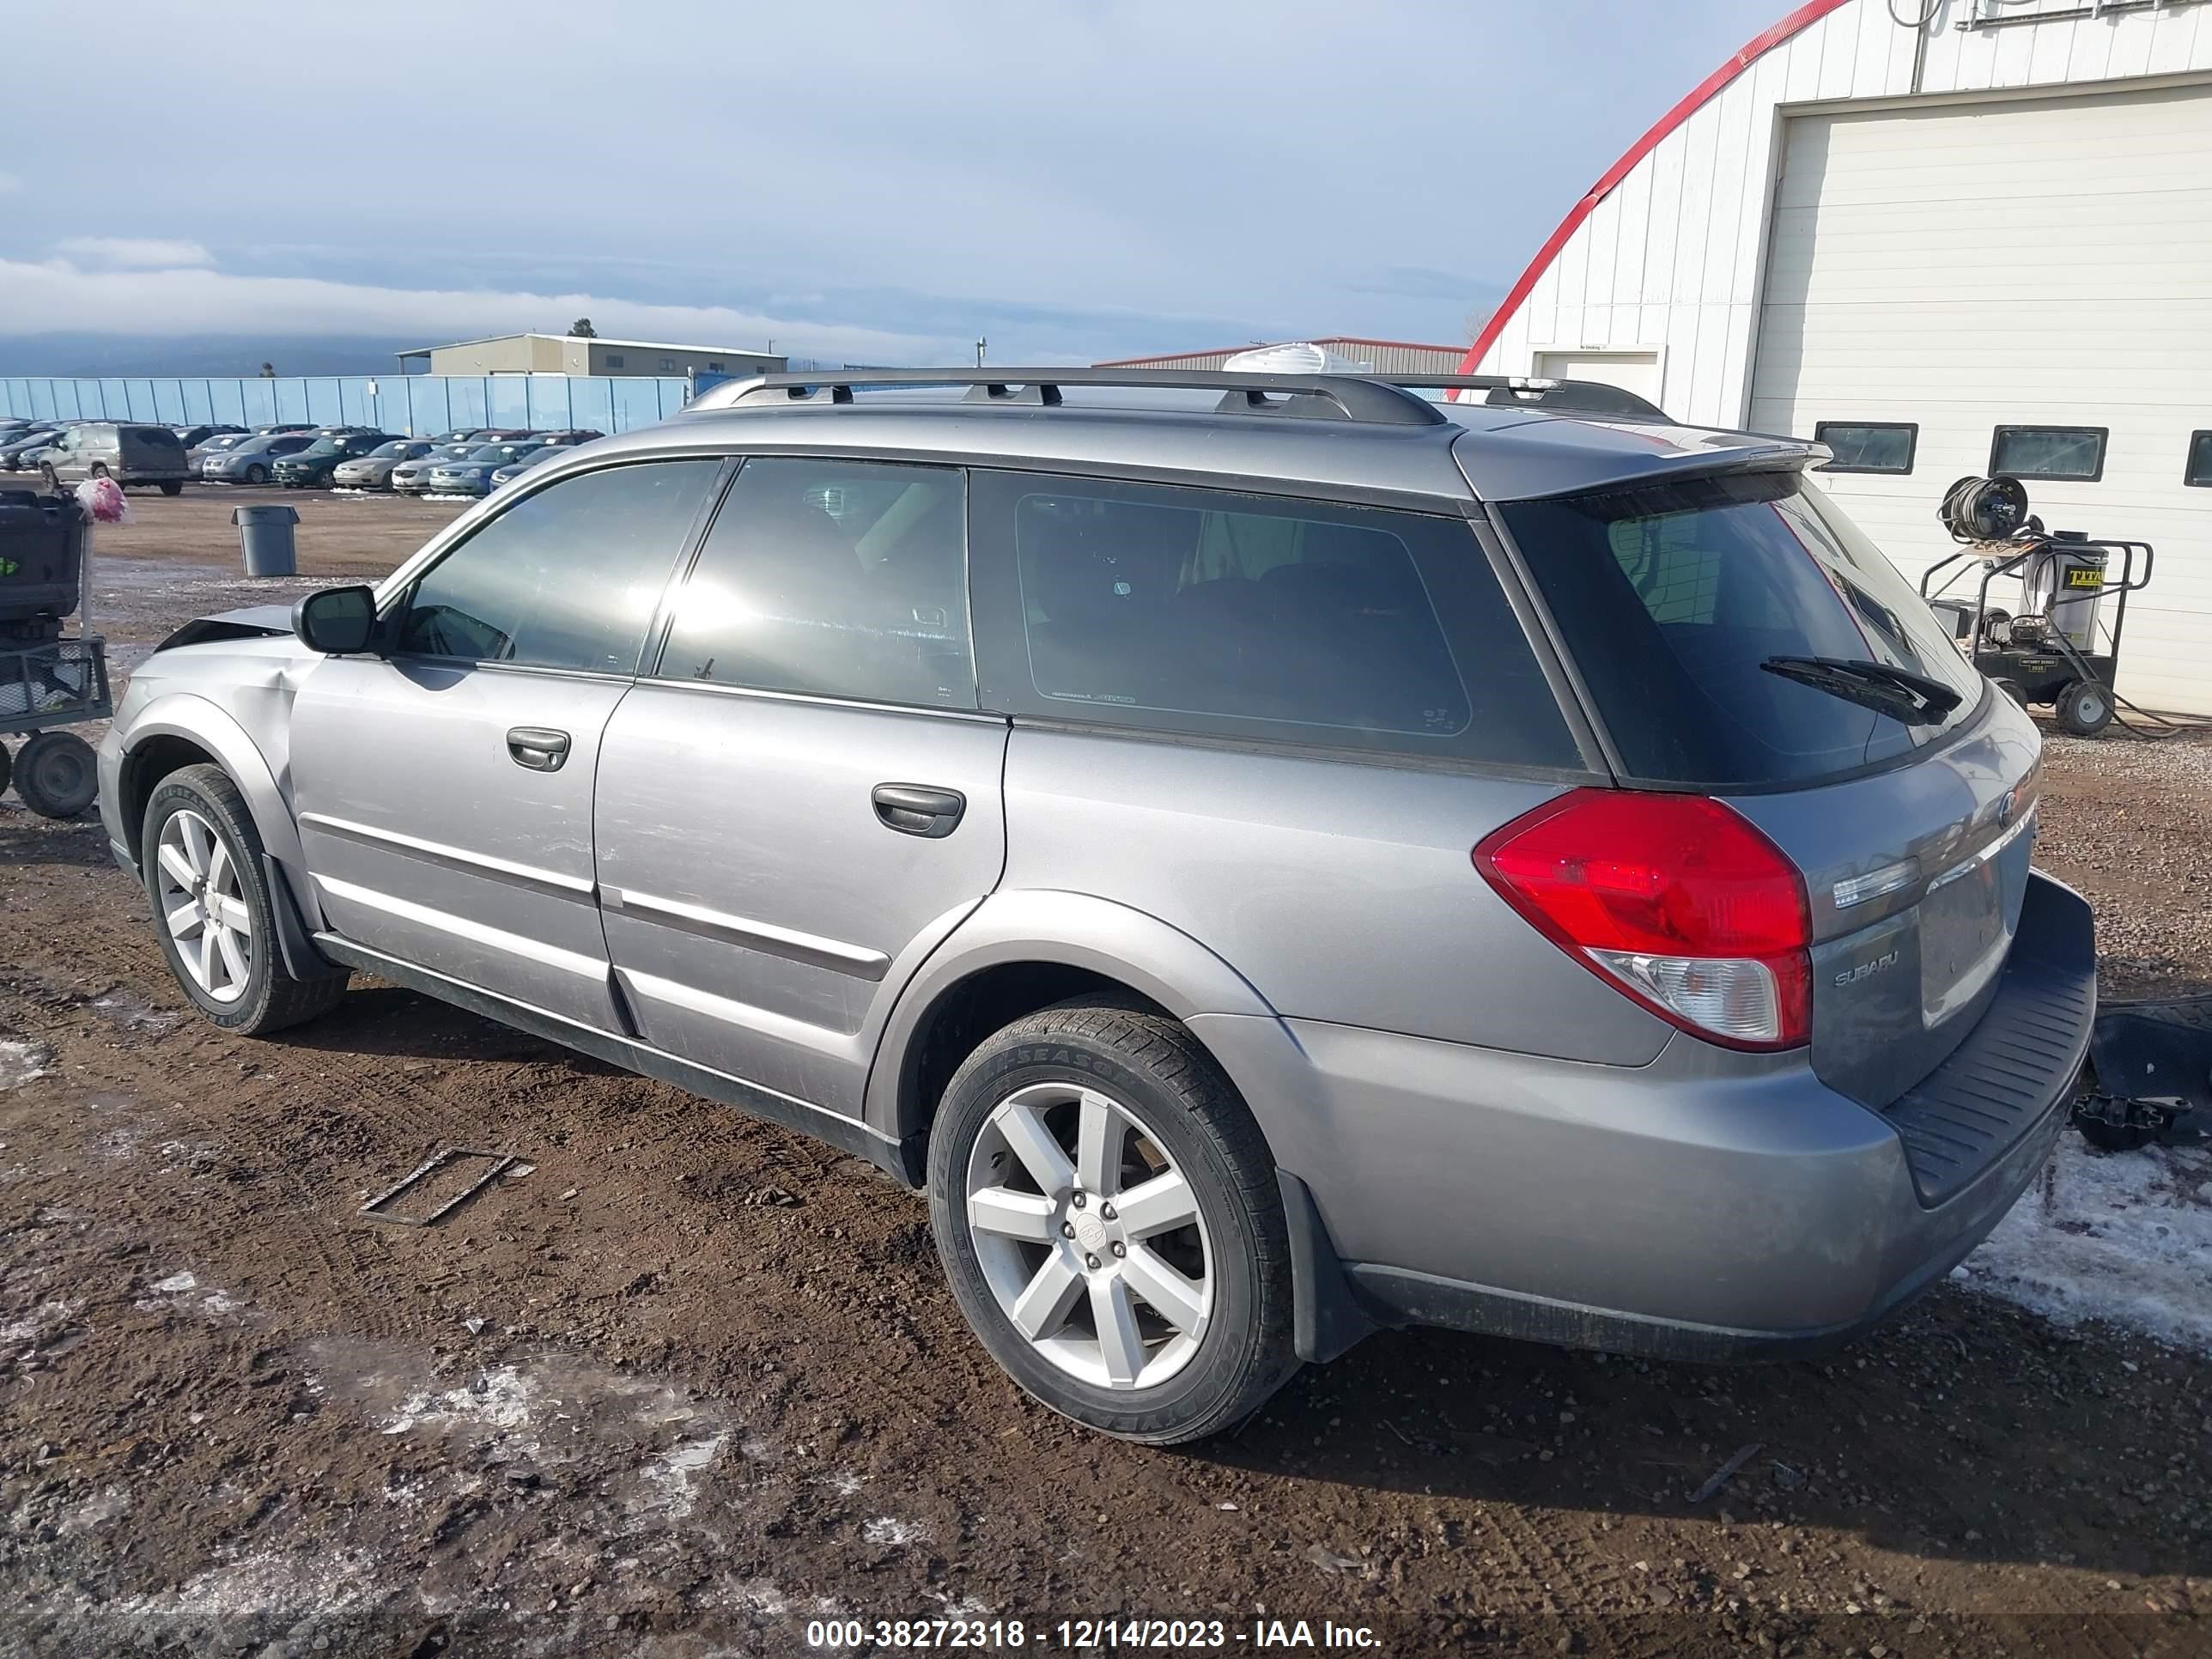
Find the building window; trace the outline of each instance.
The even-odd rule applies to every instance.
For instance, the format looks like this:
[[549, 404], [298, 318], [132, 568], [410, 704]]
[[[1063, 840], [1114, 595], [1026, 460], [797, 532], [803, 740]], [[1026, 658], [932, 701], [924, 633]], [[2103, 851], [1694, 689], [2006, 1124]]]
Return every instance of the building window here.
[[719, 372], [724, 370], [724, 362], [719, 360], [709, 360], [706, 367], [709, 372]]
[[1917, 446], [1917, 423], [1888, 422], [1817, 422], [1814, 440], [1829, 447], [1834, 459], [1819, 469], [1823, 471], [1903, 474], [1911, 472]]
[[610, 353], [606, 355], [604, 360], [605, 367], [611, 369], [617, 369], [624, 367], [624, 356], [621, 354]]
[[673, 372], [674, 367], [673, 359], [665, 357], [659, 360], [659, 371], [665, 373]]
[[2022, 425], [1996, 428], [1989, 470], [1992, 475], [2007, 475], [2022, 479], [2095, 482], [2101, 479], [2109, 428], [2096, 428]]
[[2191, 434], [2184, 484], [2190, 487], [2212, 487], [2212, 430], [2198, 430]]

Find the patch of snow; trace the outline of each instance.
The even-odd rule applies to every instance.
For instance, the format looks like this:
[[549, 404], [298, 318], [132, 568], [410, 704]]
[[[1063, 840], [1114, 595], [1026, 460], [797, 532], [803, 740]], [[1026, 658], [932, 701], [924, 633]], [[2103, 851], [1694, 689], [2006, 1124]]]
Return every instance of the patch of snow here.
[[866, 1483], [866, 1478], [854, 1472], [840, 1470], [823, 1477], [823, 1480], [840, 1497], [850, 1497], [858, 1493]]
[[715, 1463], [728, 1438], [726, 1431], [699, 1440], [682, 1440], [647, 1462], [641, 1474], [656, 1496], [655, 1506], [674, 1519], [690, 1516], [696, 1502], [692, 1477]]
[[377, 1425], [383, 1435], [398, 1435], [423, 1425], [443, 1431], [477, 1425], [507, 1434], [529, 1427], [534, 1419], [537, 1383], [515, 1366], [507, 1365], [484, 1371], [465, 1386], [441, 1391], [422, 1390], [410, 1395]]
[[2063, 1325], [2099, 1320], [2132, 1329], [2170, 1345], [2212, 1353], [2212, 1146], [2150, 1147], [2102, 1155], [2070, 1132], [2063, 1139], [2042, 1182], [2032, 1188], [1954, 1277], [1977, 1291], [2005, 1297]]
[[324, 1551], [295, 1556], [260, 1552], [198, 1573], [174, 1589], [96, 1602], [85, 1598], [73, 1607], [49, 1607], [43, 1610], [46, 1628], [82, 1631], [115, 1639], [179, 1638], [191, 1633], [233, 1638], [240, 1626], [272, 1629], [308, 1621], [320, 1626], [344, 1620], [386, 1600], [389, 1593], [374, 1584], [374, 1562], [362, 1551]]
[[0, 1038], [0, 1089], [19, 1087], [45, 1075], [52, 1056], [51, 1051], [44, 1046], [24, 1040]]
[[217, 1289], [208, 1292], [201, 1298], [201, 1310], [211, 1316], [223, 1316], [237, 1311], [246, 1305], [242, 1300]]
[[863, 1540], [871, 1545], [903, 1547], [922, 1540], [927, 1536], [927, 1529], [896, 1517], [883, 1516], [865, 1522], [862, 1530]]
[[108, 1486], [76, 1504], [64, 1507], [54, 1522], [58, 1533], [63, 1535], [96, 1529], [126, 1512], [130, 1507], [129, 1493], [120, 1486]]
[[165, 1294], [175, 1294], [191, 1291], [198, 1287], [197, 1277], [188, 1270], [173, 1274], [155, 1284], [152, 1288], [155, 1291]]
[[46, 1301], [33, 1310], [27, 1317], [0, 1326], [0, 1343], [19, 1344], [34, 1342], [46, 1332], [67, 1322], [75, 1315], [81, 1303], [55, 1299]]

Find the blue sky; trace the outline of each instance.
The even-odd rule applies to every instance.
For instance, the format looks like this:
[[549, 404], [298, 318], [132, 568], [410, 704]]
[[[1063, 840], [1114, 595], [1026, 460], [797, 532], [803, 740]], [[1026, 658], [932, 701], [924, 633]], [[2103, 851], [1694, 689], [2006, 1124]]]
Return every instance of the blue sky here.
[[9, 24], [9, 94], [0, 126], [0, 359], [7, 335], [346, 336], [422, 343], [593, 317], [601, 332], [876, 362], [961, 359], [986, 332], [995, 360], [1078, 360], [1330, 332], [1455, 342], [1489, 310], [1567, 207], [1641, 131], [1787, 5], [1782, 0], [1362, 0], [1329, 6], [1244, 0], [751, 3], [684, 0], [323, 5], [245, 0], [204, 7], [100, 0], [113, 47], [87, 57], [81, 16], [65, 4], [27, 8]]

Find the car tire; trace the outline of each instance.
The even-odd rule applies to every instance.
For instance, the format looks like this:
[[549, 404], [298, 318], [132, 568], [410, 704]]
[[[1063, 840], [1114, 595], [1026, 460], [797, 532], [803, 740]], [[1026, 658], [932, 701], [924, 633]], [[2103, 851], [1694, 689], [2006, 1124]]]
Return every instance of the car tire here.
[[930, 1139], [929, 1182], [933, 1231], [954, 1297], [985, 1347], [1023, 1389], [1051, 1409], [1114, 1437], [1155, 1445], [1190, 1443], [1242, 1422], [1295, 1372], [1291, 1251], [1274, 1164], [1260, 1129], [1233, 1086], [1186, 1028], [1156, 1012], [1089, 998], [1060, 1004], [1013, 1022], [971, 1052], [948, 1084]]
[[219, 767], [203, 763], [170, 773], [154, 789], [143, 819], [141, 863], [157, 933], [172, 974], [201, 1014], [219, 1027], [248, 1036], [265, 1035], [318, 1017], [340, 1000], [349, 980], [344, 971], [305, 980], [292, 975], [279, 947], [275, 898], [268, 885], [262, 838], [240, 792]]
[[176, 497], [180, 495], [184, 488], [183, 483], [179, 481], [164, 481], [160, 485], [161, 493], [166, 497]]
[[46, 490], [50, 493], [58, 492], [62, 486], [57, 470], [50, 464], [41, 464], [40, 470]]
[[82, 738], [67, 732], [50, 731], [35, 734], [23, 744], [15, 762], [15, 781], [18, 795], [27, 807], [41, 816], [58, 820], [75, 819], [90, 806], [97, 793], [97, 764], [94, 750]]
[[249, 466], [246, 471], [245, 477], [246, 482], [251, 485], [259, 486], [266, 483], [269, 475], [267, 469], [257, 464]]
[[12, 759], [4, 745], [0, 745], [0, 793], [4, 793], [9, 785], [12, 773]]
[[2087, 738], [2100, 734], [2112, 723], [2115, 711], [2112, 693], [2105, 688], [2085, 679], [2069, 682], [2057, 695], [2054, 706], [2055, 717], [2061, 729], [2071, 735]]

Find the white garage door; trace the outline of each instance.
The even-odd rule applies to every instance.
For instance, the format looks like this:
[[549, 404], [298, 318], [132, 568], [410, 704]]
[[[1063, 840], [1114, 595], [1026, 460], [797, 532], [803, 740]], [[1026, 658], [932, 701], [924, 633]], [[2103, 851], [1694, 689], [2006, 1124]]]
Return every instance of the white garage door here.
[[[1954, 547], [1934, 518], [1940, 495], [1954, 478], [1990, 470], [1995, 428], [2010, 425], [2105, 428], [2100, 478], [2029, 481], [2031, 499], [2048, 526], [2155, 544], [2155, 584], [2130, 606], [2119, 690], [2149, 707], [2212, 714], [2212, 489], [2185, 484], [2192, 434], [2212, 424], [2212, 90], [2204, 86], [1792, 118], [1771, 233], [1749, 425], [1812, 436], [1818, 422], [1903, 422], [1918, 426], [1911, 473], [1833, 473], [1821, 480], [1911, 575]], [[1879, 437], [1893, 456], [1904, 438]]]

